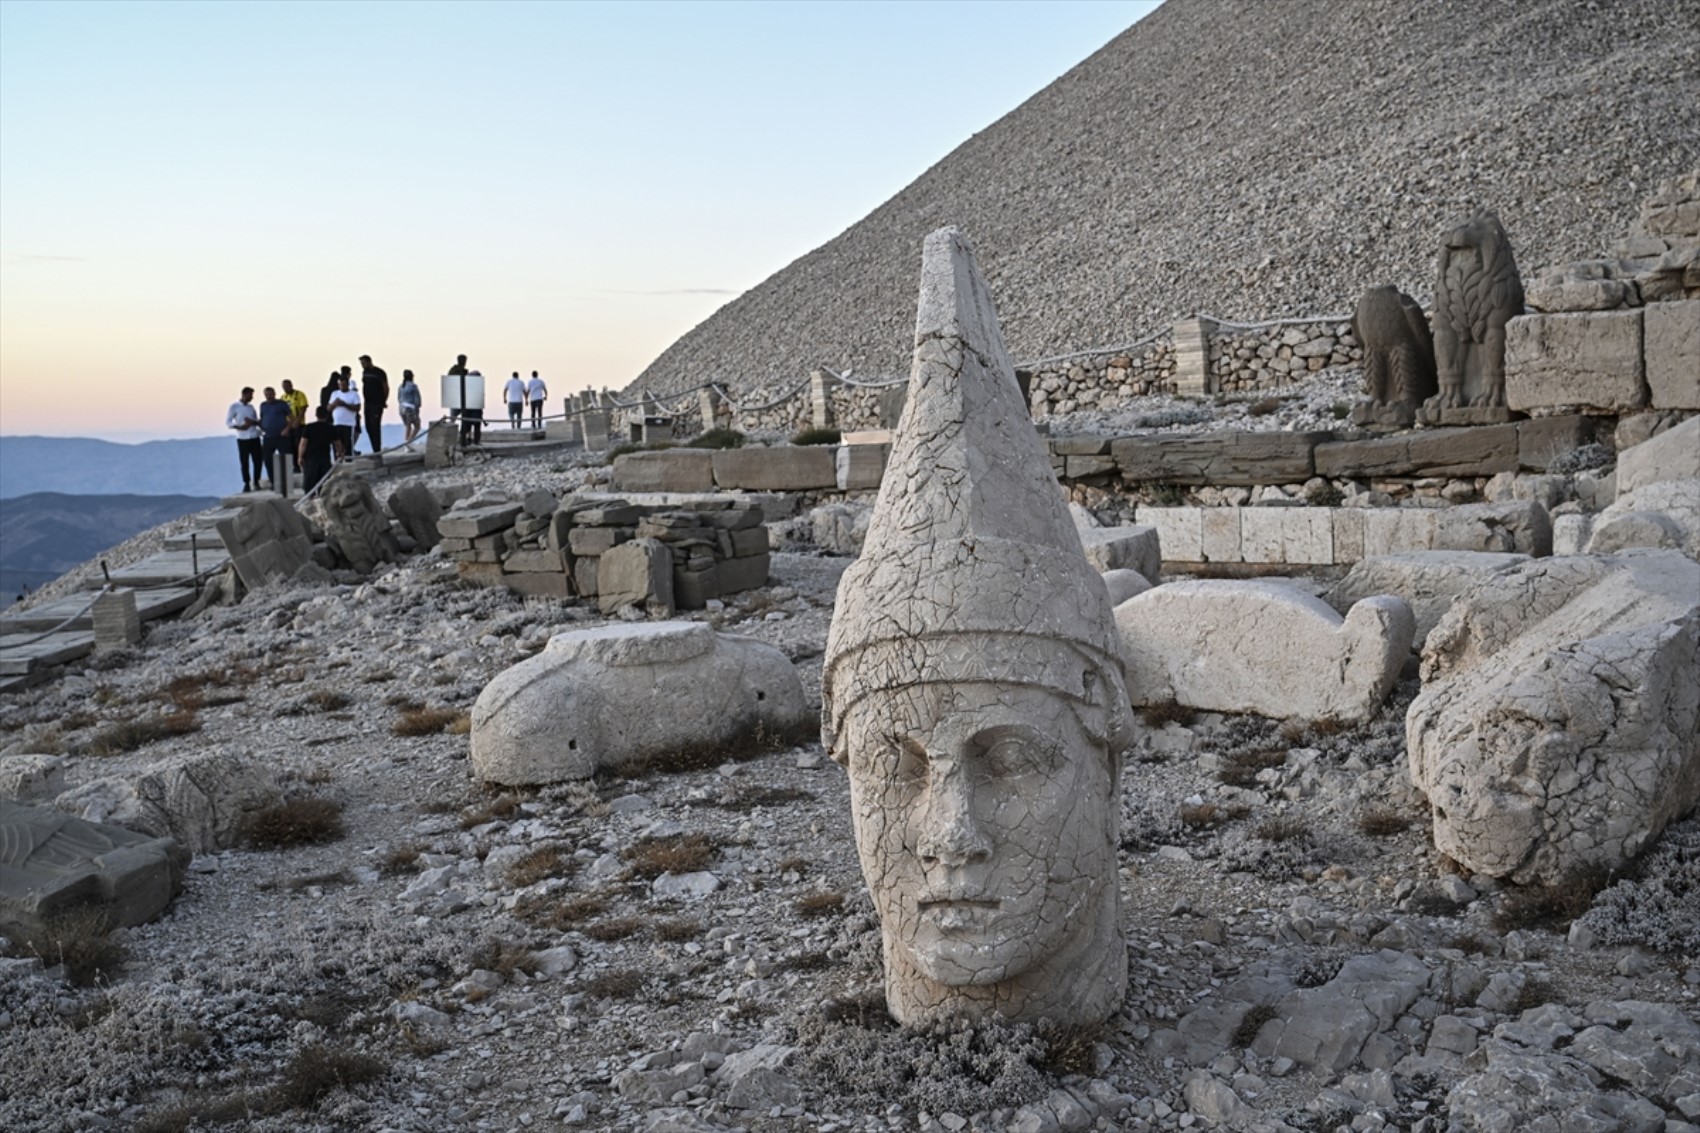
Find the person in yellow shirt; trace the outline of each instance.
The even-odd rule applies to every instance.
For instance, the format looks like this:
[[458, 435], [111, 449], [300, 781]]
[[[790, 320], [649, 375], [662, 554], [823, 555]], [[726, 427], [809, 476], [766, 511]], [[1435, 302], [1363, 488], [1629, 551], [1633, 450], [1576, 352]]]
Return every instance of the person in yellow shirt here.
[[291, 423], [286, 435], [291, 442], [285, 446], [290, 453], [296, 472], [300, 470], [295, 441], [299, 439], [306, 425], [309, 400], [304, 391], [295, 390], [291, 380], [283, 379], [281, 383], [282, 399], [290, 408]]

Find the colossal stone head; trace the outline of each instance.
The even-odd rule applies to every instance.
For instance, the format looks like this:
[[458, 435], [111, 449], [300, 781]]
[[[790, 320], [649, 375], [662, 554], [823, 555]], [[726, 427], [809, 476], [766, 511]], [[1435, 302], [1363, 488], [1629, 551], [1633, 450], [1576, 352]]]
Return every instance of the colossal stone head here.
[[888, 1008], [904, 1024], [986, 1016], [1096, 1023], [1113, 1011], [1126, 987], [1126, 957], [1120, 931], [1116, 865], [1119, 770], [1128, 732], [1127, 697], [1107, 591], [1085, 556], [1015, 378], [988, 293], [966, 238], [947, 228], [926, 239], [914, 359], [907, 402], [861, 556], [841, 581], [823, 677], [823, 738], [830, 753], [849, 770], [858, 853], [882, 924]]

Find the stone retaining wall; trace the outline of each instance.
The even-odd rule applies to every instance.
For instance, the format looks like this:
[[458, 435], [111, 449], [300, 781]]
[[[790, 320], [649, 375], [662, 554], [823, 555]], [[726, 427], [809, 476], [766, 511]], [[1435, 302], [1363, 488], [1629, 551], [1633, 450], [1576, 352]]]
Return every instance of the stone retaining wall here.
[[1278, 388], [1324, 368], [1361, 363], [1363, 353], [1348, 321], [1319, 320], [1315, 322], [1244, 329], [1228, 324], [1213, 325], [1210, 319], [1203, 320], [1209, 336], [1208, 388], [1214, 393]]
[[1093, 408], [1108, 409], [1136, 397], [1158, 392], [1173, 393], [1176, 364], [1171, 335], [1165, 334], [1132, 350], [1111, 350], [1073, 355], [1021, 366], [1031, 374], [1030, 409], [1035, 418]]

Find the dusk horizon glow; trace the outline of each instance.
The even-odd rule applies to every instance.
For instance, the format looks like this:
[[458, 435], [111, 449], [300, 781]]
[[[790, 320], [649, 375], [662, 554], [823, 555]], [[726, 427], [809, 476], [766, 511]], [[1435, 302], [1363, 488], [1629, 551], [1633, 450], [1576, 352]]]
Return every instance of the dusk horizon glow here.
[[412, 368], [434, 413], [438, 377], [461, 352], [490, 379], [538, 370], [549, 384], [553, 411], [570, 392], [625, 385], [673, 341], [736, 296], [858, 221], [934, 164], [1156, 7], [1152, 0], [1092, 3], [548, 4], [107, 4], [3, 0], [0, 24], [0, 432], [126, 440], [220, 435], [224, 411], [242, 386], [275, 386], [286, 377], [314, 397], [331, 370], [369, 353], [395, 384]]

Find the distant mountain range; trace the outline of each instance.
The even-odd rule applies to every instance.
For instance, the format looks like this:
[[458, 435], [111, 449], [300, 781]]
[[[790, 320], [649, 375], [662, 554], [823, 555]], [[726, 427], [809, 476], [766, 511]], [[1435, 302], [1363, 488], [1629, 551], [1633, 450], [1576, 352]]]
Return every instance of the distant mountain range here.
[[[120, 491], [149, 495], [225, 496], [241, 489], [234, 438], [214, 437], [122, 444], [93, 439], [28, 436], [0, 436], [0, 498], [14, 498], [47, 491], [79, 495], [108, 495]], [[385, 446], [399, 443], [404, 433], [400, 425], [385, 426]]]
[[0, 499], [0, 607], [10, 603], [25, 586], [33, 589], [140, 532], [218, 503], [217, 497], [181, 495], [75, 495], [47, 492]]

